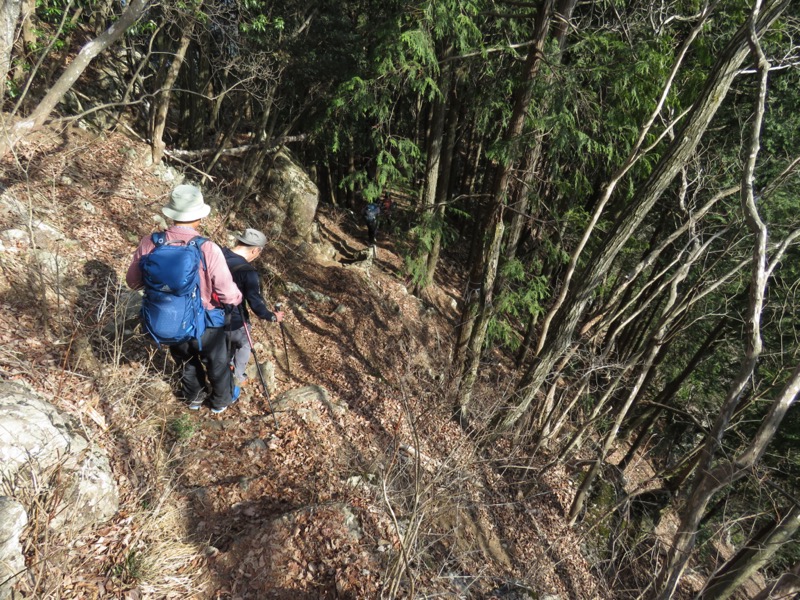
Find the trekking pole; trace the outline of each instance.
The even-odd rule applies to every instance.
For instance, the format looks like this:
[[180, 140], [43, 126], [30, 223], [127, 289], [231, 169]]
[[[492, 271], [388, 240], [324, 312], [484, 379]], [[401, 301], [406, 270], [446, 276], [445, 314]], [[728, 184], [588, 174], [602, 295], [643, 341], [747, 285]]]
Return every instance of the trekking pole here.
[[248, 324], [245, 320], [244, 325], [247, 338], [256, 364], [256, 368], [265, 394], [268, 402], [268, 405], [275, 421], [276, 429], [279, 427], [276, 415], [271, 403], [270, 395], [265, 381], [262, 372], [250, 333]]
[[[288, 350], [283, 322], [280, 322], [279, 324], [281, 332], [283, 344], [286, 360], [287, 369], [287, 373], [291, 376], [291, 372], [289, 359]], [[282, 303], [276, 303], [275, 307], [277, 311], [281, 311]]]

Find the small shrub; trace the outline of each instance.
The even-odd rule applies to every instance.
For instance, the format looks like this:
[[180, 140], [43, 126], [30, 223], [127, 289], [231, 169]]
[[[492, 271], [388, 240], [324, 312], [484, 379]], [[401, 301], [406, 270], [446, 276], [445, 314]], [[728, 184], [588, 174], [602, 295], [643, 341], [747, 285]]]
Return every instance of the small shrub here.
[[188, 414], [182, 414], [171, 422], [169, 425], [169, 429], [176, 439], [178, 441], [184, 441], [191, 438], [195, 431], [195, 426]]

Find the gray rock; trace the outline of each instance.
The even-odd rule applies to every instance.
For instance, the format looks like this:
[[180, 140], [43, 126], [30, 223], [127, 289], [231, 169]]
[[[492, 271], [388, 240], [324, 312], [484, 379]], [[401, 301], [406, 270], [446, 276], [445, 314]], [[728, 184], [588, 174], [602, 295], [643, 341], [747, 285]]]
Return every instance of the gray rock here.
[[347, 406], [332, 402], [325, 388], [317, 385], [311, 385], [284, 392], [273, 401], [273, 406], [276, 411], [290, 410], [299, 414], [305, 421], [320, 423], [320, 412], [319, 408], [324, 407], [329, 411], [332, 418], [339, 419], [346, 414]]
[[28, 520], [26, 511], [22, 504], [8, 497], [0, 496], [0, 600], [11, 598], [12, 588], [16, 580], [24, 571], [25, 565], [20, 536]]
[[140, 315], [142, 300], [142, 291], [136, 291], [124, 290], [120, 295], [114, 306], [114, 317], [106, 322], [103, 327], [103, 332], [106, 337], [113, 339], [130, 336], [140, 321]]
[[174, 186], [181, 184], [185, 179], [184, 175], [173, 167], [165, 165], [163, 161], [156, 165], [153, 170], [154, 174], [160, 178], [161, 180]]
[[258, 451], [262, 451], [267, 449], [267, 444], [261, 439], [256, 438], [245, 443], [244, 445], [244, 449]]
[[333, 302], [332, 298], [320, 292], [313, 290], [308, 290], [293, 282], [286, 282], [286, 291], [291, 294], [295, 294], [308, 297], [317, 302], [326, 303]]
[[272, 206], [270, 212], [270, 222], [273, 227], [280, 227], [281, 231], [291, 239], [298, 241], [313, 242], [314, 228], [314, 220], [319, 199], [318, 189], [306, 172], [295, 162], [288, 152], [282, 151], [275, 155], [267, 185], [269, 189], [269, 196]]
[[[15, 433], [11, 435], [0, 436], [0, 477], [19, 486], [28, 481], [28, 491], [35, 483], [34, 493], [49, 492], [59, 500], [48, 523], [50, 529], [76, 531], [108, 519], [119, 509], [119, 495], [107, 457], [101, 449], [90, 444], [81, 434], [81, 428], [72, 418], [19, 384], [0, 381], [0, 431]], [[11, 492], [16, 493], [16, 489], [12, 487]]]
[[92, 203], [87, 200], [80, 201], [78, 206], [82, 212], [85, 212], [93, 215], [97, 213], [97, 209]]
[[68, 271], [70, 265], [69, 261], [65, 256], [42, 249], [35, 249], [33, 252], [39, 267], [45, 275], [55, 281], [60, 281]]
[[[253, 362], [249, 363], [245, 371], [249, 381], [246, 389], [260, 389], [262, 385], [261, 379], [258, 373], [258, 366], [261, 370], [261, 375], [270, 394], [274, 393], [276, 386], [275, 368], [273, 363], [269, 361], [259, 362], [257, 366], [254, 360]], [[258, 351], [258, 356], [264, 356], [259, 343], [255, 341], [255, 345]]]
[[0, 232], [0, 237], [3, 241], [12, 242], [25, 241], [29, 238], [29, 234], [25, 231], [20, 229], [8, 229]]

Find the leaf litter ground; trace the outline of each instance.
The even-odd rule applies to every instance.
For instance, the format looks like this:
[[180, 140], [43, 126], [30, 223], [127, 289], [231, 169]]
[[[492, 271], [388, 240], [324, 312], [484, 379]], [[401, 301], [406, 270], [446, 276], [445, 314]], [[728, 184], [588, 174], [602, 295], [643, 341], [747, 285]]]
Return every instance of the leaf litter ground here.
[[[6, 241], [1, 366], [4, 378], [23, 381], [81, 421], [91, 438], [110, 453], [124, 502], [114, 520], [75, 538], [58, 551], [63, 560], [47, 565], [47, 585], [30, 576], [17, 587], [21, 597], [62, 598], [377, 598], [398, 580], [397, 597], [438, 593], [442, 597], [492, 597], [492, 590], [511, 589], [517, 581], [562, 599], [607, 598], [579, 549], [580, 539], [563, 522], [573, 490], [566, 473], [553, 469], [530, 496], [519, 500], [491, 460], [479, 452], [450, 417], [448, 354], [461, 284], [455, 276], [439, 282], [421, 300], [407, 293], [394, 237], [382, 231], [376, 260], [369, 270], [341, 262], [364, 249], [363, 233], [350, 213], [328, 206], [319, 208], [321, 237], [339, 252], [334, 258], [301, 259], [298, 250], [276, 242], [260, 263], [270, 301], [284, 301], [289, 373], [280, 330], [275, 324], [255, 324], [254, 333], [260, 355], [275, 366], [274, 396], [306, 386], [323, 386], [336, 410], [327, 410], [313, 396], [278, 412], [276, 429], [264, 392], [252, 381], [238, 404], [217, 417], [206, 409], [190, 414], [169, 392], [171, 365], [165, 354], [135, 337], [118, 357], [76, 352], [81, 335], [100, 325], [99, 311], [110, 292], [124, 293], [124, 273], [138, 238], [158, 228], [156, 218], [172, 186], [142, 165], [147, 148], [119, 135], [96, 139], [75, 129], [21, 148], [19, 165], [5, 165], [6, 194], [25, 199], [34, 216], [63, 232], [63, 240], [49, 244], [70, 265], [60, 284], [20, 289], [31, 244]], [[226, 245], [224, 230], [261, 224], [234, 220], [226, 225], [218, 213], [206, 222], [206, 233]], [[30, 527], [26, 547], [31, 562], [41, 555], [42, 532]], [[482, 392], [488, 396], [505, 371], [501, 364]], [[10, 214], [3, 213], [3, 230], [18, 226]], [[175, 422], [190, 432], [176, 442]]]

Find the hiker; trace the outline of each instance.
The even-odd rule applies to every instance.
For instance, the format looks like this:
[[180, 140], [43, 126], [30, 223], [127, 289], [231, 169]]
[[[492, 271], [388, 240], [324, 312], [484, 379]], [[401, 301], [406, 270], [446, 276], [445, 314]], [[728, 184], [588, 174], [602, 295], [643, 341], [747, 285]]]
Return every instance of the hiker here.
[[[200, 189], [191, 185], [179, 185], [173, 191], [169, 202], [161, 211], [175, 223], [164, 232], [142, 238], [129, 266], [126, 277], [127, 284], [133, 289], [145, 288], [143, 315], [146, 326], [157, 342], [168, 344], [172, 357], [181, 369], [182, 395], [190, 410], [198, 410], [208, 396], [213, 414], [219, 414], [236, 401], [233, 390], [225, 328], [226, 313], [234, 312], [234, 307], [242, 302], [242, 294], [233, 281], [220, 246], [199, 236], [197, 228], [210, 211], [210, 206], [205, 203]], [[160, 339], [154, 329], [158, 322], [148, 322], [147, 306], [164, 290], [154, 290], [149, 280], [151, 263], [163, 253], [162, 248], [170, 248], [176, 258], [175, 248], [199, 249], [196, 270], [193, 262], [175, 260], [175, 265], [161, 265], [163, 271], [177, 270], [186, 265], [198, 274], [200, 315], [195, 321], [195, 333], [202, 331], [202, 335], [172, 343], [170, 338]], [[197, 300], [197, 293], [191, 293], [192, 302]], [[166, 319], [174, 316], [165, 310]]]
[[250, 323], [248, 308], [260, 319], [272, 322], [281, 322], [285, 316], [282, 311], [273, 312], [268, 309], [261, 293], [260, 277], [252, 262], [260, 256], [267, 242], [266, 236], [260, 231], [248, 228], [241, 234], [236, 236], [237, 244], [231, 248], [222, 249], [225, 259], [235, 282], [242, 294], [243, 300], [238, 309], [233, 311], [227, 328], [233, 367], [234, 389], [236, 394], [246, 382], [245, 369], [249, 360], [251, 349], [245, 325]]
[[388, 192], [384, 192], [381, 203], [380, 207], [381, 211], [380, 216], [382, 221], [391, 226], [393, 208], [394, 204], [390, 197]]
[[378, 226], [378, 220], [381, 210], [379, 205], [375, 202], [371, 202], [366, 205], [362, 211], [362, 215], [367, 226], [368, 234], [368, 245], [372, 246], [376, 245], [376, 237]]

